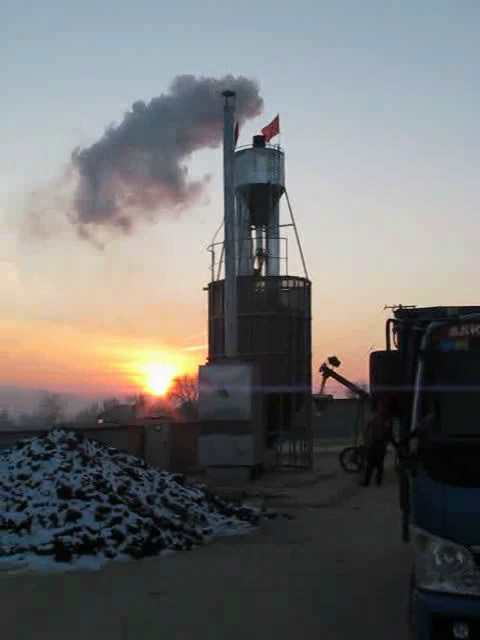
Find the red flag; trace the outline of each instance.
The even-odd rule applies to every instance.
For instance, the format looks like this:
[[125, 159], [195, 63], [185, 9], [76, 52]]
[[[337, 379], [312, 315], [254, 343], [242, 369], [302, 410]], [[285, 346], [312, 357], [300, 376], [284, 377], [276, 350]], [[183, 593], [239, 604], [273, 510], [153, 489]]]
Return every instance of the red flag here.
[[280, 133], [279, 115], [277, 115], [270, 123], [261, 130], [261, 132], [265, 138], [265, 141], [268, 142], [274, 137]]
[[235, 125], [234, 134], [234, 146], [236, 147], [238, 141], [239, 135], [239, 125], [238, 121]]

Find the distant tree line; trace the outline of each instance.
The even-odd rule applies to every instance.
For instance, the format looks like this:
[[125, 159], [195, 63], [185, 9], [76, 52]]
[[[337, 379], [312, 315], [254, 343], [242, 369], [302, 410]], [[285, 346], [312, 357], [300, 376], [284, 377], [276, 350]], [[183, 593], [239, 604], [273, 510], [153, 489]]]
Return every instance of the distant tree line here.
[[[14, 417], [7, 409], [0, 410], [0, 429], [16, 429], [48, 428], [66, 423], [95, 424], [100, 414], [122, 404], [122, 401], [115, 397], [107, 398], [100, 402], [91, 404], [72, 415], [67, 412], [66, 403], [60, 394], [50, 393], [45, 393], [40, 400], [37, 408], [31, 413], [23, 412]], [[186, 420], [195, 420], [198, 416], [198, 382], [196, 376], [184, 375], [175, 378], [167, 395], [164, 399], [153, 399], [149, 404], [149, 410], [153, 412], [158, 408], [164, 407], [166, 402], [175, 407]], [[143, 394], [126, 397], [126, 403], [138, 405], [146, 404], [146, 400]]]

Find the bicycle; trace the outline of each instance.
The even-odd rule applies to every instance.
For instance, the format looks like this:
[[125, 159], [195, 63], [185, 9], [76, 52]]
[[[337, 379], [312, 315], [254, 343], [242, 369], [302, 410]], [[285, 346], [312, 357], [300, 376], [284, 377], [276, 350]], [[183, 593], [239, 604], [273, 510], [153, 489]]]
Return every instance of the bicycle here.
[[355, 446], [350, 446], [343, 449], [339, 455], [339, 461], [342, 468], [346, 473], [359, 473], [364, 468], [366, 455], [365, 448], [362, 444]]
[[[339, 455], [339, 460], [341, 468], [347, 473], [359, 473], [364, 469], [366, 460], [366, 449], [364, 445], [348, 446], [342, 450]], [[394, 463], [395, 470], [398, 472], [400, 468], [400, 458], [397, 447], [394, 445], [395, 456]]]

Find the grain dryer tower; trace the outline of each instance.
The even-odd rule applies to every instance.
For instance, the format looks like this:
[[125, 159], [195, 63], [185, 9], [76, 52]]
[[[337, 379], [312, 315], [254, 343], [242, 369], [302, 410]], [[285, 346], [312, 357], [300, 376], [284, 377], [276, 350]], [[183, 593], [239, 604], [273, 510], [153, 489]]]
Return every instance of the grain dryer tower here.
[[[255, 463], [262, 464], [267, 450], [275, 450], [277, 463], [309, 468], [311, 461], [311, 288], [285, 184], [285, 155], [280, 146], [267, 144], [263, 135], [254, 136], [252, 144], [234, 150], [233, 126], [235, 95], [225, 92], [224, 180], [225, 194], [224, 241], [211, 244], [211, 280], [208, 286], [208, 364], [200, 370], [200, 390], [209, 373], [226, 365], [250, 368], [249, 383], [253, 421], [251, 429], [256, 453]], [[304, 276], [289, 273], [288, 239], [281, 234], [292, 230]], [[281, 201], [286, 202], [289, 218], [282, 223], [280, 213]], [[227, 431], [239, 433], [238, 426], [223, 424]]]

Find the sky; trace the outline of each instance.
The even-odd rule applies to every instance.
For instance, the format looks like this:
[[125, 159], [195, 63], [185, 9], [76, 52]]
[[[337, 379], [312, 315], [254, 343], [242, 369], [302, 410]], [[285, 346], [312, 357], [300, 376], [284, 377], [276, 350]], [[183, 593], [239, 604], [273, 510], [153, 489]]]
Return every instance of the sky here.
[[[263, 114], [243, 127], [239, 144], [244, 144], [278, 113], [281, 120], [281, 144], [286, 153], [286, 181], [313, 286], [313, 369], [334, 353], [342, 360], [341, 373], [359, 382], [368, 378], [368, 352], [384, 347], [385, 304], [476, 304], [480, 223], [477, 170], [480, 165], [479, 116], [480, 5], [474, 0], [414, 0], [260, 1], [242, 3], [184, 0], [167, 4], [160, 0], [68, 2], [7, 1], [2, 10], [0, 82], [2, 86], [0, 170], [0, 384], [86, 394], [136, 391], [143, 385], [145, 368], [160, 362], [190, 372], [205, 361], [207, 299], [203, 288], [209, 280], [208, 245], [223, 216], [221, 149], [201, 150], [188, 163], [193, 176], [211, 175], [203, 199], [181, 214], [163, 214], [152, 224], [140, 224], [132, 234], [112, 238], [102, 252], [79, 238], [65, 221], [61, 184], [73, 150], [93, 143], [139, 99], [146, 101], [164, 92], [177, 74], [211, 75], [242, 74], [258, 80], [265, 105]], [[291, 242], [291, 272], [303, 275]], [[35, 203], [35, 222], [25, 216], [26, 203]]]

